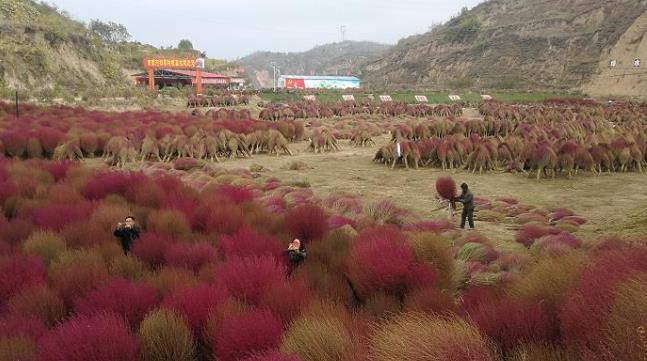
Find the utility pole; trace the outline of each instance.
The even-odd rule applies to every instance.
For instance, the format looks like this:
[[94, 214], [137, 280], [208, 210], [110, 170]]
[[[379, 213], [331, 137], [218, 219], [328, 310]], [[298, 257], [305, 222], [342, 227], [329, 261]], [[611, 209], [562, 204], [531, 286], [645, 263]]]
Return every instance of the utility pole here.
[[347, 26], [343, 25], [340, 27], [341, 39], [342, 43], [343, 42], [345, 41], [346, 27]]
[[274, 64], [272, 64], [273, 70], [273, 92], [276, 92], [276, 65]]

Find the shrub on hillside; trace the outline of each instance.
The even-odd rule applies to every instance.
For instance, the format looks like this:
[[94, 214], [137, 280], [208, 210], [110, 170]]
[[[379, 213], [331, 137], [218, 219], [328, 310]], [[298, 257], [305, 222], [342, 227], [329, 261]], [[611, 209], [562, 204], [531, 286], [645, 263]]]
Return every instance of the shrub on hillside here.
[[11, 255], [0, 256], [0, 305], [12, 296], [18, 293], [23, 289], [32, 286], [45, 283], [47, 278], [47, 272], [41, 260], [36, 257], [17, 254]]
[[405, 299], [404, 306], [404, 311], [417, 312], [423, 312], [429, 314], [441, 314], [458, 313], [459, 309], [455, 302], [454, 298], [447, 293], [443, 292], [431, 287], [425, 287], [410, 292]]
[[82, 190], [82, 194], [87, 198], [91, 200], [95, 200], [102, 199], [110, 194], [119, 194], [123, 195], [131, 185], [144, 178], [140, 173], [132, 173], [109, 171], [95, 174], [93, 179], [92, 179], [86, 183]]
[[166, 190], [152, 180], [147, 179], [136, 183], [126, 190], [124, 196], [131, 202], [141, 206], [153, 208], [158, 208], [165, 203]]
[[134, 244], [132, 248], [132, 253], [137, 257], [150, 266], [156, 268], [162, 266], [165, 261], [165, 255], [167, 250], [172, 243], [171, 238], [165, 235], [161, 235], [151, 232], [144, 232], [141, 236]]
[[161, 235], [166, 235], [175, 239], [180, 239], [187, 236], [191, 231], [191, 226], [183, 213], [177, 210], [169, 209], [163, 209], [161, 210], [156, 210], [149, 213], [148, 218], [146, 222], [147, 230], [154, 232]]
[[0, 361], [13, 361], [17, 360], [22, 361], [38, 361], [38, 357], [37, 346], [35, 341], [25, 337], [15, 336], [0, 339]]
[[267, 308], [280, 318], [286, 326], [293, 318], [298, 316], [301, 312], [309, 303], [312, 299], [311, 292], [307, 282], [303, 279], [289, 279], [291, 280], [278, 281], [266, 288], [262, 294], [260, 304]]
[[12, 245], [17, 245], [21, 242], [29, 237], [35, 228], [32, 222], [27, 220], [19, 219], [13, 219], [8, 222], [0, 225], [0, 238]]
[[193, 361], [195, 358], [195, 343], [190, 330], [185, 321], [171, 310], [161, 309], [148, 314], [139, 327], [139, 337], [141, 348], [141, 355], [143, 360], [148, 361]]
[[503, 351], [507, 352], [522, 344], [529, 343], [553, 343], [559, 339], [559, 326], [555, 310], [539, 304], [516, 301], [508, 297], [483, 303], [476, 308], [469, 311], [469, 316], [482, 332], [497, 343]]
[[170, 292], [163, 300], [162, 305], [173, 310], [185, 319], [196, 337], [202, 337], [210, 315], [213, 312], [227, 299], [227, 293], [222, 289], [214, 286], [202, 284], [192, 287], [186, 287], [180, 286]]
[[258, 304], [265, 289], [275, 283], [284, 280], [286, 272], [285, 267], [272, 257], [252, 257], [242, 258], [234, 257], [221, 264], [217, 271], [218, 278], [217, 281], [228, 290], [231, 295], [252, 304]]
[[216, 203], [206, 203], [198, 209], [198, 215], [202, 228], [206, 233], [215, 234], [233, 234], [239, 230], [245, 223], [245, 217], [240, 207], [232, 203], [225, 202], [220, 204]]
[[46, 328], [44, 324], [38, 320], [34, 318], [16, 315], [9, 315], [4, 317], [0, 318], [0, 339], [11, 337], [24, 337], [34, 341], [37, 341], [46, 332]]
[[643, 273], [641, 275], [624, 282], [618, 287], [614, 293], [614, 298], [608, 319], [607, 334], [607, 338], [606, 342], [608, 352], [606, 360], [611, 361], [618, 359], [623, 360], [638, 360], [647, 356], [647, 297], [647, 274]]
[[614, 291], [617, 287], [637, 274], [647, 272], [647, 248], [643, 247], [628, 247], [599, 251], [591, 266], [582, 271], [574, 289], [569, 294], [560, 311], [560, 317], [563, 340], [565, 344], [586, 355], [590, 354], [595, 355], [604, 354], [606, 350], [606, 323], [613, 303]]
[[89, 221], [82, 221], [70, 224], [64, 227], [60, 232], [63, 237], [64, 238], [68, 248], [90, 248], [97, 245], [108, 243], [118, 242], [114, 237], [111, 230], [109, 231], [104, 230], [99, 224], [91, 220]]
[[376, 361], [415, 361], [419, 360], [440, 361], [490, 361], [495, 360], [487, 342], [474, 326], [461, 319], [450, 317], [445, 318], [416, 313], [405, 313], [375, 328], [369, 344], [369, 358]]
[[283, 338], [281, 346], [281, 351], [288, 354], [295, 354], [305, 361], [341, 361], [346, 359], [353, 350], [353, 345], [349, 331], [341, 320], [332, 315], [302, 315], [291, 323]]
[[241, 229], [231, 235], [224, 235], [219, 239], [218, 246], [223, 255], [227, 258], [238, 256], [239, 257], [262, 256], [272, 256], [278, 259], [282, 256], [283, 250], [279, 240], [272, 236], [260, 234], [246, 227]]
[[438, 286], [442, 289], [454, 290], [457, 286], [457, 268], [450, 242], [441, 236], [433, 233], [418, 233], [410, 236], [409, 241], [418, 262], [426, 262], [431, 264], [438, 273]]
[[148, 312], [156, 306], [157, 302], [156, 290], [151, 286], [146, 284], [129, 281], [122, 279], [113, 279], [108, 283], [101, 287], [89, 293], [84, 297], [76, 301], [74, 309], [77, 313], [89, 315], [105, 313], [112, 313], [123, 317], [131, 327], [136, 327]]
[[46, 325], [51, 327], [64, 318], [66, 314], [66, 307], [61, 297], [51, 289], [45, 285], [35, 285], [24, 289], [9, 299], [7, 303], [8, 314], [26, 317], [34, 318]]
[[85, 361], [89, 360], [98, 361], [137, 361], [138, 346], [135, 338], [124, 321], [117, 316], [103, 314], [91, 316], [75, 316], [63, 323], [53, 330], [45, 334], [39, 342], [39, 348], [42, 361]]
[[148, 276], [146, 281], [155, 288], [159, 296], [163, 296], [172, 290], [178, 287], [190, 287], [196, 285], [198, 282], [193, 272], [182, 268], [164, 267], [157, 272]]
[[268, 310], [251, 310], [239, 315], [225, 316], [220, 327], [217, 331], [214, 341], [215, 356], [222, 361], [235, 361], [256, 354], [277, 349], [281, 341], [282, 331], [282, 322]]
[[217, 252], [215, 248], [205, 241], [194, 243], [177, 243], [169, 245], [165, 253], [165, 258], [166, 262], [169, 266], [186, 268], [194, 272], [198, 272], [204, 265], [217, 260]]
[[84, 203], [68, 204], [48, 204], [36, 210], [33, 217], [35, 225], [36, 225], [42, 228], [59, 231], [66, 225], [79, 221], [86, 220], [92, 213], [94, 209], [94, 205], [89, 202], [82, 202]]
[[328, 231], [327, 220], [327, 216], [321, 208], [315, 205], [309, 204], [296, 207], [289, 210], [285, 216], [285, 226], [290, 235], [306, 242], [308, 241], [322, 239]]
[[376, 291], [383, 291], [389, 293], [400, 293], [404, 291], [414, 266], [414, 257], [413, 252], [407, 243], [390, 237], [386, 234], [379, 236], [362, 232], [358, 235], [351, 248], [350, 254], [347, 260], [347, 271], [348, 277], [355, 287], [359, 294], [365, 297]]
[[109, 266], [109, 271], [112, 276], [114, 276], [130, 280], [140, 280], [146, 275], [147, 271], [147, 267], [145, 263], [138, 258], [131, 255], [120, 255], [112, 259]]
[[75, 300], [83, 296], [94, 289], [103, 285], [109, 280], [110, 276], [103, 260], [99, 254], [95, 252], [83, 251], [65, 251], [55, 261], [50, 264], [49, 271], [49, 275], [53, 285], [63, 298], [67, 305], [72, 305]]
[[65, 251], [66, 247], [64, 239], [59, 234], [49, 231], [37, 231], [39, 232], [32, 233], [28, 239], [24, 243], [22, 248], [25, 254], [40, 257], [46, 266], [62, 252]]
[[516, 235], [515, 240], [519, 243], [523, 244], [524, 246], [529, 247], [539, 238], [549, 235], [556, 235], [562, 232], [558, 229], [554, 228], [535, 223], [528, 223], [523, 225]]
[[224, 197], [237, 204], [254, 200], [254, 194], [252, 190], [248, 188], [241, 187], [230, 185], [220, 185], [217, 189], [218, 194]]

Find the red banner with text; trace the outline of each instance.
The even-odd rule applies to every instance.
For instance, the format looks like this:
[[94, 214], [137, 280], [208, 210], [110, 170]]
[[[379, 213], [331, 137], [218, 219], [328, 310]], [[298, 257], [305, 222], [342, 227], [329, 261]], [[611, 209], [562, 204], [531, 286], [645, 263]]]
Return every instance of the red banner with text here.
[[305, 89], [305, 80], [302, 78], [287, 78], [285, 81], [285, 88], [288, 89]]

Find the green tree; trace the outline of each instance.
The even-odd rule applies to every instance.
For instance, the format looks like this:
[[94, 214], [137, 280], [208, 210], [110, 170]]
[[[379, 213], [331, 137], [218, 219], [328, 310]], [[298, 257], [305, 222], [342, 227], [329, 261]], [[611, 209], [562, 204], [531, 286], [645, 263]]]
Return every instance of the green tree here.
[[132, 37], [125, 26], [114, 22], [103, 22], [97, 19], [92, 19], [89, 25], [89, 29], [93, 32], [99, 37], [105, 41], [115, 43], [127, 41]]
[[189, 51], [193, 50], [193, 46], [191, 42], [191, 41], [184, 39], [180, 41], [178, 45], [178, 49], [181, 51]]

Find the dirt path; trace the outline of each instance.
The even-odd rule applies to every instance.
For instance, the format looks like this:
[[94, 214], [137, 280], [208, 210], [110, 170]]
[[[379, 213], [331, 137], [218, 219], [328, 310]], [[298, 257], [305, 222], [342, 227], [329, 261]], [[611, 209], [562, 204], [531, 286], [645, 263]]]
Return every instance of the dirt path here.
[[[587, 218], [590, 222], [579, 231], [582, 236], [597, 236], [606, 234], [647, 235], [647, 173], [616, 173], [609, 175], [579, 175], [571, 180], [563, 178], [544, 180], [529, 179], [523, 175], [503, 173], [473, 174], [462, 171], [444, 171], [430, 168], [392, 170], [371, 161], [378, 147], [389, 142], [386, 136], [376, 140], [379, 145], [368, 148], [355, 148], [342, 141], [343, 150], [335, 153], [317, 154], [306, 152], [307, 142], [291, 144], [290, 148], [294, 156], [277, 156], [257, 155], [249, 159], [240, 159], [222, 162], [217, 165], [231, 169], [248, 168], [256, 163], [268, 169], [260, 174], [265, 177], [276, 177], [286, 182], [307, 181], [316, 194], [322, 195], [343, 192], [359, 195], [367, 201], [390, 200], [402, 207], [415, 212], [422, 217], [435, 218], [446, 216], [443, 211], [433, 211], [436, 178], [449, 172], [457, 182], [467, 182], [476, 195], [486, 198], [512, 197], [525, 204], [547, 207], [566, 207]], [[511, 239], [514, 232], [504, 225], [481, 222], [477, 225], [483, 233], [500, 238]], [[288, 170], [289, 165], [294, 162], [304, 162], [312, 169]]]

